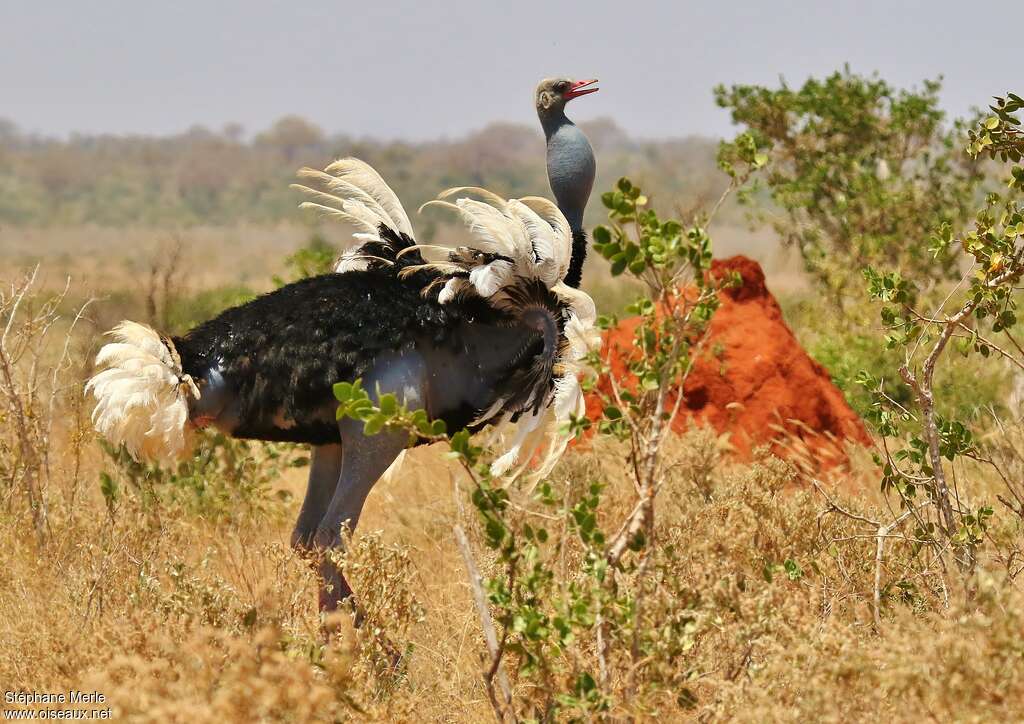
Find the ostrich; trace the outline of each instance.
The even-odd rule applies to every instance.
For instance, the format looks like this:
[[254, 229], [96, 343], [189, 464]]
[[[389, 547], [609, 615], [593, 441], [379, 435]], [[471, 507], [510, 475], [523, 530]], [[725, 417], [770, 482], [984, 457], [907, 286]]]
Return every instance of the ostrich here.
[[332, 611], [353, 592], [326, 551], [339, 546], [342, 526], [355, 529], [369, 490], [408, 446], [407, 434], [393, 430], [365, 437], [360, 421], [336, 418], [332, 384], [361, 378], [372, 399], [389, 392], [409, 409], [423, 408], [451, 430], [506, 426], [509, 449], [491, 465], [494, 475], [518, 476], [533, 462], [535, 475], [545, 475], [566, 448], [565, 422], [584, 411], [579, 382], [580, 360], [597, 344], [595, 304], [587, 294], [563, 282], [582, 262], [570, 218], [579, 220], [593, 181], [593, 158], [580, 174], [558, 167], [572, 155], [548, 152], [549, 177], [565, 209], [537, 196], [508, 201], [482, 188], [451, 188], [429, 204], [453, 210], [468, 227], [473, 244], [449, 249], [436, 261], [423, 256], [440, 248], [415, 243], [411, 222], [397, 197], [375, 170], [359, 159], [341, 159], [321, 171], [305, 168], [298, 175], [309, 183], [294, 186], [312, 199], [301, 205], [354, 226], [359, 244], [342, 255], [333, 273], [304, 279], [226, 311], [179, 337], [166, 336], [143, 324], [125, 321], [110, 332], [115, 341], [102, 347], [86, 391], [95, 397], [94, 426], [114, 444], [123, 444], [135, 458], [170, 462], [187, 453], [195, 430], [209, 425], [237, 438], [311, 444], [312, 452], [307, 490], [292, 536], [293, 547], [314, 554], [321, 575], [320, 610]]

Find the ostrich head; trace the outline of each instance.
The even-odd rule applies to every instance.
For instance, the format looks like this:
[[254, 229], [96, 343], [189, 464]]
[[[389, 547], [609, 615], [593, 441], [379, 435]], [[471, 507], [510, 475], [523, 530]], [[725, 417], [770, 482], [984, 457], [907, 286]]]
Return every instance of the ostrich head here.
[[564, 112], [565, 104], [571, 99], [599, 91], [597, 87], [587, 87], [599, 82], [595, 79], [576, 81], [566, 78], [549, 78], [541, 81], [537, 86], [535, 100], [538, 113], [542, 118], [547, 115], [557, 115]]

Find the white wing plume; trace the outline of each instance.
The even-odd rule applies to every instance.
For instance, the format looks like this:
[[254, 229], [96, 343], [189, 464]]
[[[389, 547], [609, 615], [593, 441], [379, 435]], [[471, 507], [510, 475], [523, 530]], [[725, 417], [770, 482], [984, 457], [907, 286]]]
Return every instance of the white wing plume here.
[[[492, 473], [512, 479], [528, 471], [531, 480], [547, 474], [560, 457], [570, 439], [565, 429], [571, 418], [584, 413], [583, 394], [577, 377], [585, 371], [584, 358], [601, 341], [595, 329], [596, 309], [590, 296], [563, 283], [571, 259], [572, 237], [569, 224], [554, 202], [538, 197], [507, 200], [479, 187], [459, 187], [447, 190], [420, 208], [439, 207], [453, 211], [467, 228], [470, 239], [465, 245], [450, 247], [414, 243], [392, 253], [394, 261], [411, 252], [434, 252], [435, 261], [403, 266], [399, 275], [405, 277], [426, 269], [436, 273], [436, 279], [424, 289], [424, 295], [437, 288], [437, 303], [452, 304], [465, 295], [476, 295], [496, 304], [508, 305], [521, 285], [538, 281], [558, 298], [560, 340], [552, 368], [554, 379], [539, 408], [509, 409], [500, 398], [474, 422], [498, 425], [498, 437], [507, 438], [507, 451], [492, 464]], [[413, 239], [412, 227], [397, 197], [376, 171], [363, 162], [350, 158], [335, 162], [322, 171], [302, 169], [299, 174], [313, 185], [294, 186], [311, 197], [303, 205], [351, 224], [360, 244], [346, 252], [335, 269], [340, 272], [366, 269], [370, 262], [379, 258], [382, 226]]]
[[[487, 190], [470, 186], [447, 190], [425, 206], [439, 206], [456, 212], [472, 236], [471, 244], [452, 249], [444, 262], [425, 265], [449, 277], [438, 298], [443, 305], [462, 293], [474, 293], [487, 299], [499, 299], [506, 288], [530, 280], [539, 280], [565, 304], [560, 326], [565, 342], [559, 349], [554, 367], [556, 374], [552, 389], [539, 411], [516, 413], [502, 408], [499, 401], [476, 420], [499, 425], [497, 436], [507, 439], [507, 451], [492, 463], [492, 474], [515, 479], [526, 472], [533, 481], [548, 474], [563, 452], [570, 438], [566, 428], [572, 417], [584, 414], [584, 402], [578, 376], [585, 371], [584, 357], [601, 343], [595, 327], [596, 307], [590, 295], [562, 283], [571, 259], [572, 238], [569, 224], [555, 204], [540, 197], [506, 200]], [[457, 198], [454, 202], [446, 200], [460, 193], [470, 193], [482, 199]]]
[[[470, 245], [453, 249], [445, 263], [459, 265], [478, 295], [489, 299], [515, 279], [540, 279], [550, 290], [559, 283], [567, 271], [571, 252], [571, 234], [568, 222], [552, 202], [536, 197], [506, 200], [490, 191], [474, 187], [458, 187], [444, 192], [421, 208], [436, 206], [453, 210], [465, 224], [472, 238]], [[471, 193], [483, 200], [460, 197], [453, 202], [446, 200], [460, 193]], [[446, 273], [437, 265], [426, 265]]]
[[352, 226], [356, 232], [353, 236], [360, 244], [346, 251], [335, 267], [335, 271], [340, 273], [365, 269], [371, 260], [379, 258], [363, 247], [369, 242], [382, 243], [379, 227], [383, 226], [412, 238], [413, 229], [406, 213], [397, 196], [375, 169], [359, 159], [347, 158], [332, 162], [324, 171], [308, 168], [299, 169], [298, 176], [308, 180], [317, 187], [294, 183], [292, 187], [310, 196], [313, 200], [302, 203], [299, 207], [311, 209], [340, 220]]

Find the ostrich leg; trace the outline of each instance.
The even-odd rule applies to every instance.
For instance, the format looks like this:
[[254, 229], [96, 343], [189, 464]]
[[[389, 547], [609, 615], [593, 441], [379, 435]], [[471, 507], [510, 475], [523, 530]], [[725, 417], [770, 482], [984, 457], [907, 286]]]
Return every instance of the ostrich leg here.
[[338, 483], [342, 465], [342, 448], [340, 444], [317, 446], [312, 448], [311, 463], [306, 493], [291, 539], [292, 547], [304, 552], [310, 551], [313, 546], [315, 534], [333, 496]]
[[[405, 431], [383, 432], [374, 436], [364, 436], [362, 421], [346, 420], [340, 424], [344, 450], [341, 474], [333, 497], [318, 527], [315, 538], [317, 547], [324, 552], [341, 547], [340, 531], [344, 525], [353, 531], [357, 524], [368, 494], [376, 482], [407, 445], [409, 436]], [[320, 597], [320, 609], [326, 611], [332, 611], [353, 592], [336, 564], [325, 554], [320, 563], [322, 582]]]
[[[368, 495], [373, 486], [408, 444], [408, 434], [405, 430], [383, 432], [367, 437], [363, 432], [363, 421], [345, 419], [338, 422], [342, 448], [341, 471], [334, 493], [316, 531], [314, 540], [317, 548], [325, 552], [341, 546], [340, 531], [343, 525], [354, 531]], [[410, 410], [424, 407], [426, 398], [426, 366], [421, 356], [413, 351], [387, 358], [375, 365], [364, 386], [375, 401], [380, 394], [391, 393]], [[323, 556], [320, 566], [322, 585], [320, 593], [320, 609], [331, 612], [353, 593], [337, 566], [327, 556]]]

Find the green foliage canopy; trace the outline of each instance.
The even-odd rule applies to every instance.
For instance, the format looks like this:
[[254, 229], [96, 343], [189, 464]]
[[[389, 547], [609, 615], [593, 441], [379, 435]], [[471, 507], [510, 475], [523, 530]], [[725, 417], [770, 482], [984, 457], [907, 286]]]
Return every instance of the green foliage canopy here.
[[[809, 273], [841, 308], [864, 267], [874, 263], [899, 268], [919, 278], [952, 279], [957, 275], [957, 259], [951, 254], [937, 254], [911, 241], [944, 223], [955, 226], [966, 218], [982, 177], [974, 160], [962, 153], [959, 128], [946, 126], [938, 101], [940, 80], [925, 81], [920, 90], [899, 90], [876, 76], [863, 77], [846, 69], [821, 80], [812, 78], [797, 90], [783, 82], [778, 88], [748, 85], [715, 88], [715, 102], [731, 112], [732, 120], [748, 131], [767, 162], [762, 184], [779, 213], [767, 212], [783, 243], [798, 250]], [[723, 144], [722, 155], [728, 158], [734, 144]], [[747, 189], [748, 200], [761, 187], [757, 185]]]
[[[992, 465], [969, 421], [946, 418], [936, 407], [934, 371], [948, 363], [948, 350], [956, 349], [976, 366], [991, 355], [1024, 370], [1024, 351], [1016, 330], [1020, 280], [1024, 273], [1024, 209], [1019, 194], [1024, 177], [1022, 123], [1016, 113], [1024, 108], [1024, 99], [1012, 93], [991, 106], [993, 114], [968, 132], [967, 152], [972, 158], [984, 155], [1007, 164], [1009, 193], [988, 195], [971, 228], [957, 235], [946, 222], [935, 230], [928, 245], [923, 240], [911, 245], [927, 249], [936, 256], [952, 255], [968, 273], [933, 310], [923, 308], [913, 290], [921, 281], [897, 269], [879, 270], [869, 267], [864, 270], [870, 296], [881, 304], [880, 315], [889, 349], [897, 350], [904, 359], [897, 372], [913, 396], [910, 405], [895, 404], [879, 380], [865, 370], [860, 382], [876, 396], [869, 418], [887, 441], [881, 458], [883, 490], [896, 490], [902, 503], [919, 518], [918, 539], [940, 545], [951, 543], [958, 566], [970, 576], [976, 563], [975, 549], [985, 541], [986, 521], [994, 514], [991, 505], [970, 506], [971, 489], [963, 461], [985, 461]], [[941, 513], [935, 522], [925, 519], [913, 505], [921, 486]], [[999, 471], [1009, 494], [1017, 500], [1023, 499], [1017, 483]], [[952, 490], [949, 481], [959, 481], [960, 491]]]

